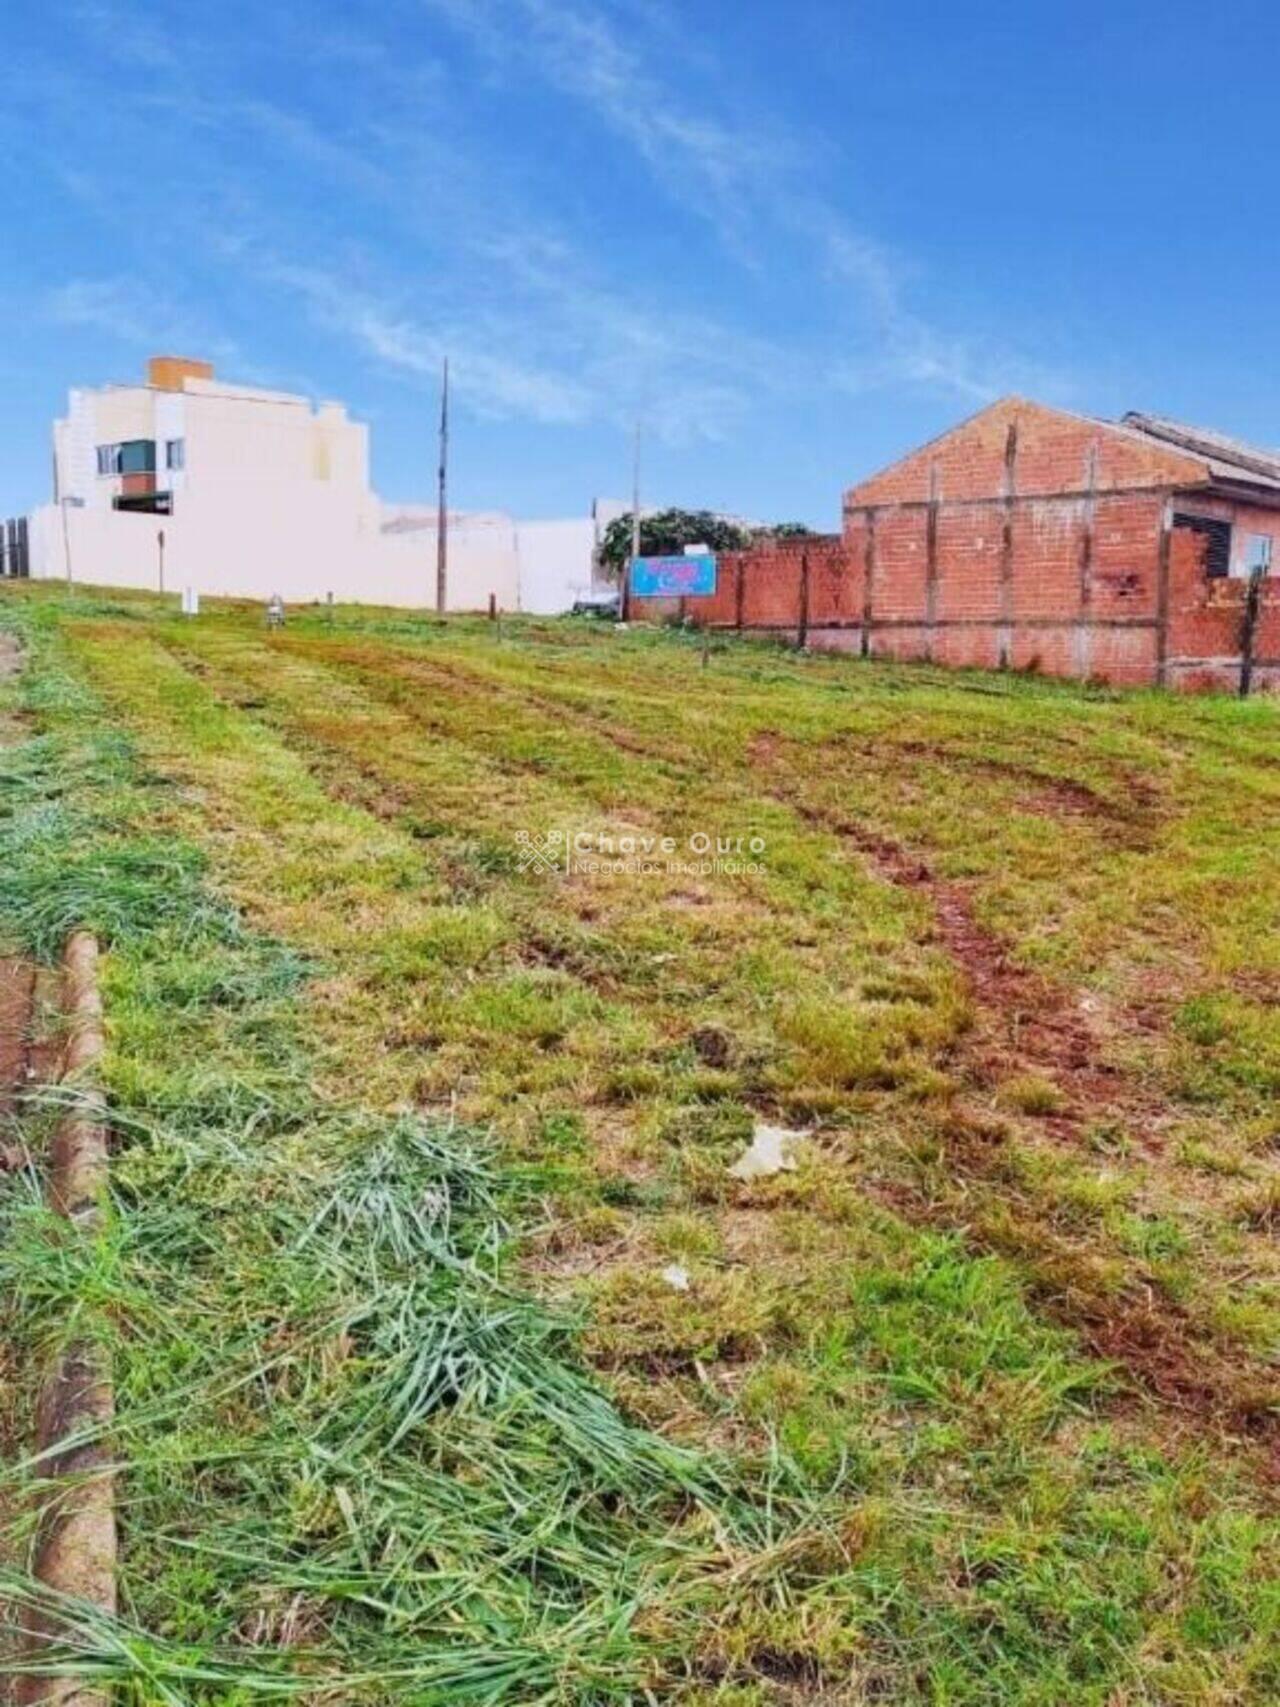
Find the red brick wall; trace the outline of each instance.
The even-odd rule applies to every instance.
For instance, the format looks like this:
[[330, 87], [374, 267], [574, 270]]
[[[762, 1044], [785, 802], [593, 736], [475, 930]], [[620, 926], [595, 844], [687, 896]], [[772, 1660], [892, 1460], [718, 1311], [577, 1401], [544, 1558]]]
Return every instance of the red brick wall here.
[[1163, 494], [1136, 494], [1100, 497], [1095, 505], [1092, 561], [1089, 576], [1089, 603], [1093, 618], [1121, 620], [1135, 615], [1152, 618], [1158, 616], [1156, 577], [1159, 563], [1160, 537], [1166, 500]]
[[[1161, 546], [1167, 508], [1219, 516], [1234, 523], [1238, 545], [1245, 531], [1273, 534], [1275, 558], [1255, 642], [1258, 686], [1280, 685], [1280, 510], [1225, 502], [1175, 487], [1205, 487], [1209, 473], [1200, 459], [1144, 442], [1133, 433], [1008, 398], [848, 493], [842, 535], [770, 544], [750, 552], [723, 555], [714, 597], [683, 601], [632, 601], [639, 619], [682, 614], [699, 623], [762, 629], [797, 637], [803, 627], [809, 645], [963, 666], [1028, 668], [1125, 684], [1236, 687], [1245, 587], [1242, 580], [1209, 580], [1203, 571], [1204, 536], [1175, 528]], [[1168, 551], [1165, 640], [1160, 637], [1162, 560]]]
[[927, 515], [923, 509], [886, 512], [876, 518], [876, 550], [872, 586], [873, 614], [878, 621], [897, 621], [919, 618], [924, 612], [926, 593]]
[[821, 547], [809, 550], [809, 629], [861, 625], [865, 595], [865, 538], [851, 546], [843, 540], [835, 539]]
[[939, 573], [935, 610], [940, 621], [985, 619], [993, 622], [1001, 616], [1001, 579], [1004, 519], [1001, 508], [939, 505], [937, 535]]
[[[1168, 673], [1173, 686], [1234, 690], [1239, 680], [1239, 663], [1247, 590], [1244, 578], [1208, 578], [1204, 571], [1205, 537], [1176, 527], [1171, 534], [1169, 604]], [[1218, 518], [1232, 523], [1234, 553], [1243, 552], [1246, 533], [1272, 534], [1273, 571], [1263, 584], [1260, 611], [1254, 638], [1255, 680], [1259, 687], [1280, 686], [1280, 510], [1190, 496], [1174, 500], [1175, 511]]]
[[802, 553], [788, 549], [764, 549], [760, 551], [738, 554], [739, 571], [744, 574], [742, 604], [744, 627], [787, 628], [797, 625], [799, 619]]
[[1015, 462], [1015, 489], [1023, 495], [1042, 495], [1133, 487], [1191, 486], [1203, 482], [1208, 472], [1202, 460], [1169, 448], [1162, 448], [1121, 427], [1072, 415], [1018, 398], [1005, 398], [846, 493], [846, 509], [872, 504], [927, 501], [933, 495], [946, 499], [996, 496], [1005, 491], [1007, 464], [1011, 451]]

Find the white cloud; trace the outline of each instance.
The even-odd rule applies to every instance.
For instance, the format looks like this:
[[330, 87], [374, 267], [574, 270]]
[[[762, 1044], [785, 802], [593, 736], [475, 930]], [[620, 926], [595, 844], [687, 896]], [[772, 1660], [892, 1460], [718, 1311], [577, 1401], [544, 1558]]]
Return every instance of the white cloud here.
[[545, 424], [579, 424], [592, 416], [592, 400], [587, 390], [562, 373], [502, 355], [499, 349], [482, 347], [468, 328], [426, 324], [384, 299], [319, 268], [267, 262], [263, 275], [301, 296], [316, 323], [347, 338], [382, 365], [415, 378], [437, 381], [446, 354], [451, 360], [456, 390], [478, 413], [499, 416], [523, 416]]
[[752, 391], [744, 381], [774, 385], [787, 369], [784, 352], [745, 341], [710, 323], [656, 315], [623, 303], [574, 276], [570, 257], [560, 246], [493, 240], [491, 259], [506, 255], [521, 306], [428, 316], [410, 311], [389, 292], [354, 284], [335, 271], [277, 261], [260, 262], [263, 277], [299, 296], [316, 324], [349, 340], [383, 367], [434, 385], [447, 353], [456, 390], [477, 414], [530, 419], [546, 425], [625, 424], [648, 403], [653, 434], [675, 444], [720, 437], [751, 405]]
[[40, 306], [45, 318], [61, 326], [90, 329], [123, 343], [155, 353], [191, 350], [234, 359], [236, 349], [225, 338], [214, 336], [209, 328], [176, 303], [167, 300], [142, 281], [122, 274], [108, 277], [71, 279], [47, 292]]
[[[705, 222], [730, 258], [756, 269], [749, 289], [722, 292], [719, 308], [694, 312], [662, 271], [618, 267], [616, 254], [541, 218], [524, 161], [472, 111], [427, 45], [394, 52], [393, 39], [354, 15], [337, 36], [273, 20], [273, 43], [289, 39], [309, 69], [306, 81], [261, 95], [232, 42], [210, 35], [183, 43], [199, 75], [182, 95], [150, 75], [145, 44], [128, 41], [101, 122], [127, 140], [173, 123], [185, 145], [172, 159], [166, 221], [141, 220], [166, 193], [167, 155], [142, 184], [112, 177], [84, 187], [86, 201], [103, 196], [136, 233], [147, 278], [187, 277], [203, 302], [250, 304], [265, 288], [301, 305], [309, 323], [413, 384], [433, 388], [447, 350], [461, 399], [477, 413], [550, 425], [626, 424], [642, 411], [672, 444], [731, 438], [763, 414], [892, 387], [922, 387], [973, 402], [1028, 380], [1023, 368], [989, 341], [947, 330], [915, 310], [913, 264], [859, 229], [813, 186], [830, 174], [822, 149], [752, 105], [748, 125], [720, 95], [731, 75], [706, 45], [688, 39], [687, 22], [643, 0], [406, 0], [450, 19], [499, 78], [536, 84], [595, 117], [685, 214]], [[53, 316], [141, 345], [211, 348], [189, 314], [127, 278], [72, 280], [46, 304]], [[757, 285], [799, 317], [753, 330]], [[96, 30], [115, 12], [102, 0], [93, 9]], [[81, 142], [80, 159], [100, 157]]]
[[803, 158], [794, 141], [755, 112], [750, 128], [731, 124], [712, 115], [707, 97], [709, 82], [722, 68], [698, 63], [687, 46], [681, 49], [693, 74], [682, 82], [677, 66], [660, 78], [646, 62], [637, 43], [646, 18], [633, 17], [630, 39], [625, 40], [601, 7], [565, 0], [423, 0], [461, 30], [494, 66], [505, 67], [520, 75], [530, 71], [564, 95], [584, 105], [639, 154], [654, 175], [677, 201], [713, 224], [724, 242], [745, 255], [763, 187], [779, 174], [800, 167]]
[[831, 370], [841, 388], [867, 389], [892, 384], [923, 385], [973, 401], [993, 397], [1021, 365], [980, 341], [936, 327], [910, 308], [907, 288], [915, 268], [862, 231], [809, 187], [817, 174], [813, 148], [753, 106], [749, 128], [714, 113], [715, 93], [724, 68], [693, 48], [683, 47], [686, 65], [665, 63], [660, 78], [641, 50], [647, 22], [666, 23], [665, 53], [675, 49], [669, 20], [656, 8], [632, 8], [625, 33], [614, 24], [610, 9], [591, 0], [423, 0], [462, 30], [493, 63], [531, 74], [585, 107], [634, 149], [656, 180], [683, 208], [708, 220], [731, 252], [759, 268], [804, 268], [854, 290], [856, 313], [832, 313], [831, 338], [870, 346], [871, 355], [837, 360]]

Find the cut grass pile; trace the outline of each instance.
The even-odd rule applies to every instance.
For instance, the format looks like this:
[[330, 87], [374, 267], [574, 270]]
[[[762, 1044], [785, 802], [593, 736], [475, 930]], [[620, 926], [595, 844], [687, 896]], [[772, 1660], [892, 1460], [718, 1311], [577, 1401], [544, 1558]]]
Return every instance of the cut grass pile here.
[[[81, 1310], [110, 1325], [120, 1408], [124, 1618], [109, 1630], [84, 1620], [85, 1663], [149, 1701], [675, 1701], [741, 1707], [800, 1701], [1267, 1701], [1280, 1689], [1280, 1603], [1271, 1462], [1280, 1272], [1274, 1248], [1277, 924], [1275, 710], [807, 659], [752, 646], [715, 647], [708, 668], [682, 637], [531, 623], [490, 626], [345, 612], [270, 636], [234, 609], [185, 624], [151, 600], [100, 602], [30, 590], [3, 608], [28, 636], [28, 742], [0, 756], [7, 936], [48, 958], [72, 921], [108, 940], [109, 1087], [118, 1138], [111, 1219], [94, 1249], [74, 1249], [39, 1210], [34, 1169], [3, 1181], [5, 1331], [34, 1348]], [[762, 839], [760, 870], [525, 872], [515, 832]], [[727, 1173], [761, 1115], [809, 1130], [797, 1170], [744, 1186]], [[25, 1124], [36, 1157], [50, 1099]]]

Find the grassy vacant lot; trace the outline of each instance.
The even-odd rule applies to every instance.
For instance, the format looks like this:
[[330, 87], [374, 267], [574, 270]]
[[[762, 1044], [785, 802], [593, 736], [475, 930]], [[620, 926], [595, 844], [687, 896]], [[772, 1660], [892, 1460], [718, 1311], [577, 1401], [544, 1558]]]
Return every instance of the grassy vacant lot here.
[[[22, 589], [0, 606], [30, 650], [18, 696], [29, 738], [3, 755], [3, 931], [42, 957], [82, 918], [109, 940], [110, 1089], [118, 1132], [111, 1227], [87, 1256], [47, 1226], [28, 1167], [0, 1184], [3, 1327], [20, 1356], [77, 1313], [113, 1339], [119, 1388], [125, 1574], [120, 1625], [84, 1624], [86, 1664], [120, 1680], [122, 1701], [840, 1703], [1260, 1703], [1280, 1696], [1280, 708], [818, 659], [758, 646], [572, 624], [448, 622], [364, 612], [300, 617], [268, 636], [256, 611], [222, 609], [189, 623], [157, 603]], [[657, 836], [744, 839], [755, 870], [524, 871], [520, 833]], [[727, 1172], [760, 1118], [806, 1132], [796, 1169], [746, 1184]], [[24, 1127], [35, 1155], [51, 1110], [37, 1103]]]

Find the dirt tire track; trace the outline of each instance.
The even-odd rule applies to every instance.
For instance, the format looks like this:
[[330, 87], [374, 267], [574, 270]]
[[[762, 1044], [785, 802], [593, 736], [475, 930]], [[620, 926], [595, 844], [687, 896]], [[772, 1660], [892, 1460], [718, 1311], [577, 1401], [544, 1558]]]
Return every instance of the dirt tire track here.
[[[1020, 1194], [1008, 1176], [1003, 1133], [987, 1112], [960, 1099], [938, 1135], [950, 1188], [941, 1193], [895, 1182], [880, 1193], [891, 1207], [913, 1219], [961, 1226], [975, 1246], [1014, 1259], [1030, 1276], [1033, 1293], [1047, 1314], [1076, 1333], [1089, 1353], [1123, 1369], [1137, 1388], [1191, 1427], [1208, 1424], [1263, 1452], [1262, 1474], [1280, 1484], [1280, 1385], [1273, 1367], [1241, 1351], [1225, 1352], [1153, 1278], [1142, 1275], [1118, 1290], [1097, 1253], [1061, 1237], [1046, 1214]], [[921, 896], [931, 907], [934, 937], [961, 970], [977, 1010], [975, 1027], [960, 1043], [955, 1060], [972, 1092], [988, 1093], [1017, 1070], [1049, 1074], [1066, 1095], [1065, 1108], [1036, 1123], [1063, 1144], [1082, 1144], [1087, 1121], [1108, 1113], [1124, 1121], [1151, 1155], [1161, 1154], [1158, 1126], [1170, 1115], [1166, 1105], [1099, 1058], [1099, 1041], [1067, 993], [1013, 959], [1008, 947], [977, 920], [966, 888], [936, 875], [921, 856], [836, 811], [819, 807], [781, 775], [778, 738], [754, 758], [769, 771], [773, 797], [812, 824], [851, 843], [883, 881]], [[978, 1183], [1002, 1213], [975, 1211], [971, 1187]]]

